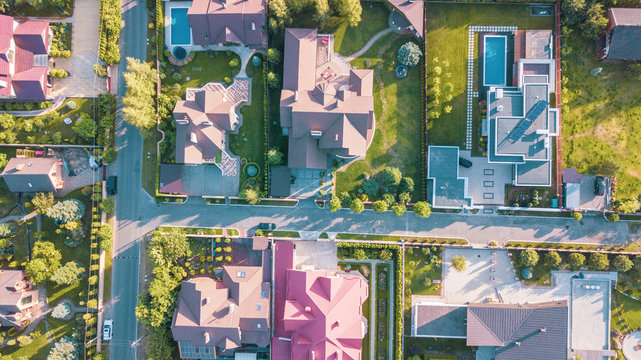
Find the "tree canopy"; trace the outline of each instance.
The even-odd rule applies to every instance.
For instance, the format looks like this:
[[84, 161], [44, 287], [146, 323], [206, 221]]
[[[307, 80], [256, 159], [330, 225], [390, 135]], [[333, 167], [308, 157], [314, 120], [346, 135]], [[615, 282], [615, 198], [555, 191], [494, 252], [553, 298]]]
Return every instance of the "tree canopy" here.
[[377, 212], [384, 212], [388, 210], [388, 203], [383, 200], [379, 200], [373, 203], [373, 209]]
[[32, 198], [30, 202], [33, 207], [37, 212], [41, 214], [46, 213], [47, 210], [53, 206], [55, 201], [53, 193], [49, 192], [47, 193], [36, 193], [34, 197]]
[[430, 205], [426, 202], [422, 201], [418, 201], [414, 206], [413, 210], [416, 215], [422, 217], [426, 218], [430, 216], [431, 214], [431, 210]]
[[333, 195], [329, 203], [329, 208], [331, 212], [334, 212], [340, 209], [341, 207], [341, 201], [338, 197], [334, 196]]
[[562, 259], [557, 251], [550, 251], [545, 254], [544, 259], [545, 257], [545, 262], [548, 266], [553, 267], [557, 267], [562, 263]]
[[456, 271], [461, 272], [467, 268], [467, 259], [463, 256], [456, 256], [452, 257], [452, 265]]
[[80, 276], [85, 272], [85, 268], [81, 266], [75, 261], [70, 261], [61, 267], [54, 271], [54, 272], [50, 279], [53, 282], [59, 285], [70, 285], [74, 284], [80, 280]]
[[634, 264], [629, 258], [627, 255], [619, 254], [621, 255], [616, 256], [612, 263], [613, 267], [617, 270], [616, 271], [624, 273], [629, 271], [633, 268]]
[[85, 205], [80, 201], [76, 199], [71, 199], [63, 201], [57, 203], [46, 210], [45, 214], [49, 217], [61, 223], [66, 223], [72, 221], [77, 221], [81, 219], [85, 211]]
[[596, 270], [602, 270], [606, 269], [609, 265], [609, 261], [607, 255], [602, 253], [592, 253], [590, 256], [588, 265], [593, 269]]
[[355, 213], [360, 213], [364, 211], [364, 205], [362, 201], [360, 199], [356, 198], [357, 199], [354, 199], [350, 205], [350, 209]]
[[386, 167], [378, 174], [384, 187], [389, 187], [398, 185], [401, 181], [402, 177], [402, 173], [398, 168], [392, 167]]
[[93, 143], [96, 133], [96, 124], [94, 120], [87, 114], [83, 113], [78, 120], [74, 124], [72, 128], [80, 138], [88, 142]]
[[575, 270], [580, 268], [585, 265], [585, 261], [586, 259], [584, 255], [580, 253], [571, 253], [568, 258], [568, 261], [571, 269]]
[[399, 49], [397, 58], [401, 64], [410, 67], [414, 67], [419, 63], [422, 52], [418, 46], [418, 45], [413, 42], [407, 42]]
[[156, 90], [156, 83], [158, 79], [158, 75], [156, 69], [152, 68], [151, 63], [146, 63], [136, 59], [127, 57], [127, 70], [124, 74], [127, 90], [123, 100], [124, 107], [122, 111], [124, 119], [139, 129], [151, 129], [156, 123], [156, 111], [154, 97]]
[[52, 276], [54, 272], [60, 268], [62, 256], [53, 243], [48, 241], [37, 241], [33, 247], [31, 260], [26, 264], [25, 271], [27, 275], [36, 285], [48, 279]]
[[148, 254], [149, 257], [155, 267], [161, 267], [170, 265], [177, 259], [186, 255], [189, 250], [189, 244], [186, 235], [182, 233], [179, 229], [171, 229], [165, 233], [157, 232], [153, 235], [149, 245]]
[[531, 267], [535, 266], [538, 262], [539, 261], [539, 257], [538, 253], [534, 250], [530, 249], [529, 249], [522, 251], [520, 254], [520, 260], [523, 266], [526, 267]]

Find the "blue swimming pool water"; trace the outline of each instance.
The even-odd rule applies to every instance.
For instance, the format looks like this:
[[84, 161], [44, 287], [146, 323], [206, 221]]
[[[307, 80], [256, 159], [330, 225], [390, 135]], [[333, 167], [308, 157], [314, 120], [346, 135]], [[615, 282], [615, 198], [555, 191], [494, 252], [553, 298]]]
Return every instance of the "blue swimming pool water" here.
[[187, 16], [188, 8], [171, 8], [171, 45], [190, 45], [191, 39], [191, 29], [190, 29]]
[[491, 86], [502, 85], [506, 84], [506, 50], [507, 36], [485, 36], [484, 49], [484, 85]]

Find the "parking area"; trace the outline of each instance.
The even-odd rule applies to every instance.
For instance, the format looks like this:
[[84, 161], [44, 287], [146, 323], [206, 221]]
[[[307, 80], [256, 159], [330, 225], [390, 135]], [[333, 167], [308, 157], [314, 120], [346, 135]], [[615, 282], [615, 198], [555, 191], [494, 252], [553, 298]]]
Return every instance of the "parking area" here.
[[505, 164], [489, 163], [487, 157], [471, 157], [471, 150], [460, 150], [460, 156], [470, 161], [472, 166], [468, 168], [459, 165], [459, 176], [468, 178], [468, 195], [472, 196], [474, 205], [505, 205], [505, 184], [512, 184], [513, 168], [512, 164]]
[[316, 269], [336, 270], [338, 266], [337, 250], [336, 243], [325, 241], [296, 241], [295, 244], [294, 268], [298, 268], [306, 266], [312, 266]]
[[234, 196], [238, 195], [239, 181], [239, 176], [223, 176], [221, 171], [215, 164], [203, 164], [190, 166], [188, 165], [182, 166], [182, 192], [191, 196]]
[[595, 193], [595, 175], [581, 175], [580, 180], [580, 208], [588, 210], [603, 210], [608, 208], [608, 201], [610, 193], [610, 182], [608, 178], [606, 178], [606, 190], [605, 194], [600, 196]]
[[322, 187], [320, 182], [325, 182], [324, 188], [329, 186], [326, 181], [326, 170], [314, 169], [292, 168], [291, 171], [291, 176], [295, 179], [294, 183], [290, 185], [290, 197], [293, 198], [304, 199], [314, 197], [318, 194]]

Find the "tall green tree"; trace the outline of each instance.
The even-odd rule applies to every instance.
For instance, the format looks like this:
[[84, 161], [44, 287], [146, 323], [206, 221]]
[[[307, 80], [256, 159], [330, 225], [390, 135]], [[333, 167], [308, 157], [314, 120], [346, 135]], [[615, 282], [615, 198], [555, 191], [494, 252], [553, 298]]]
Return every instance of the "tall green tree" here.
[[88, 114], [84, 113], [80, 117], [79, 121], [77, 121], [72, 127], [75, 133], [82, 139], [91, 143], [93, 143], [96, 133], [96, 123]]
[[289, 24], [291, 20], [289, 8], [285, 0], [272, 0], [268, 2], [269, 6], [270, 22], [270, 28], [274, 31], [279, 31], [283, 29], [285, 25]]
[[538, 262], [539, 261], [539, 257], [538, 253], [534, 250], [530, 249], [529, 249], [522, 251], [520, 254], [520, 258], [521, 264], [525, 267], [531, 267], [535, 266]]
[[156, 123], [156, 112], [154, 100], [154, 96], [156, 91], [156, 84], [158, 77], [156, 70], [152, 68], [150, 63], [146, 63], [136, 59], [127, 57], [127, 70], [124, 74], [127, 90], [123, 100], [124, 107], [122, 111], [124, 119], [139, 129], [151, 129]]
[[336, 9], [336, 11], [340, 18], [344, 19], [350, 27], [355, 27], [360, 23], [361, 19], [362, 12], [362, 8], [360, 0], [333, 0], [333, 5]]
[[602, 253], [592, 253], [590, 256], [588, 265], [593, 269], [596, 270], [605, 270], [609, 265], [609, 261], [607, 255]]
[[584, 255], [580, 253], [571, 253], [568, 257], [568, 261], [571, 269], [573, 270], [577, 270], [584, 266], [585, 262], [586, 259]]
[[41, 283], [50, 278], [56, 270], [60, 268], [62, 256], [60, 252], [56, 249], [54, 244], [48, 241], [37, 241], [33, 247], [31, 260], [26, 264], [25, 271], [28, 277], [36, 284]]
[[53, 193], [50, 192], [46, 193], [36, 193], [34, 197], [32, 198], [30, 202], [33, 207], [38, 213], [42, 214], [46, 212], [50, 208], [53, 206], [55, 201]]
[[598, 39], [603, 32], [606, 28], [608, 24], [609, 20], [605, 17], [605, 11], [602, 4], [595, 1], [588, 9], [586, 13], [585, 21], [580, 24], [580, 28], [582, 29], [582, 33], [585, 38], [592, 39]]
[[621, 255], [616, 256], [612, 263], [613, 267], [619, 272], [620, 272], [624, 273], [629, 271], [633, 268], [634, 264], [630, 258], [626, 255], [621, 254]]
[[556, 267], [560, 265], [562, 261], [562, 259], [557, 251], [550, 251], [545, 254], [545, 262], [548, 266], [552, 267]]
[[85, 209], [85, 205], [80, 201], [76, 199], [71, 199], [63, 201], [57, 203], [46, 210], [45, 214], [49, 217], [61, 223], [66, 223], [72, 221], [77, 221], [81, 219], [84, 213]]
[[70, 261], [53, 272], [53, 274], [50, 279], [53, 282], [59, 285], [70, 285], [74, 284], [80, 280], [80, 276], [85, 272], [85, 268], [81, 266], [75, 261]]
[[189, 249], [189, 244], [186, 236], [178, 229], [170, 229], [167, 233], [155, 232], [149, 244], [148, 255], [154, 267], [166, 267], [171, 265], [177, 259], [186, 255]]
[[426, 218], [430, 216], [431, 214], [431, 209], [429, 203], [421, 201], [418, 201], [414, 206], [413, 212], [414, 210], [414, 212], [417, 216]]

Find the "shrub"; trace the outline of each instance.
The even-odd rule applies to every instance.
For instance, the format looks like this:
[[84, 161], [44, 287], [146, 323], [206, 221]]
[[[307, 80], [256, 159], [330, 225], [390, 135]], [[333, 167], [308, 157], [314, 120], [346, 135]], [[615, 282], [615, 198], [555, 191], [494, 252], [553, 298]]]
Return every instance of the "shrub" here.
[[51, 57], [60, 58], [69, 58], [71, 55], [71, 51], [69, 50], [62, 50], [52, 49], [49, 54]]
[[232, 83], [232, 79], [229, 77], [225, 77], [224, 79], [225, 83], [229, 85], [230, 84]]
[[391, 207], [391, 209], [394, 213], [395, 215], [400, 216], [406, 213], [406, 206], [402, 204], [398, 204], [400, 205], [395, 205]]
[[615, 213], [609, 213], [606, 215], [606, 219], [611, 222], [615, 222], [619, 221], [619, 215]]
[[65, 318], [69, 315], [71, 310], [68, 304], [64, 303], [59, 303], [59, 304], [55, 306], [51, 314], [53, 318], [60, 319]]
[[341, 207], [341, 201], [338, 197], [334, 196], [333, 195], [329, 203], [329, 208], [331, 212], [334, 212], [340, 209]]
[[69, 74], [67, 71], [60, 69], [50, 69], [49, 71], [49, 75], [53, 78], [64, 78], [70, 75]]
[[539, 256], [538, 254], [535, 250], [529, 249], [521, 252], [519, 256], [520, 261], [523, 267], [531, 267], [535, 266], [538, 262], [539, 260]]
[[362, 189], [365, 194], [369, 195], [373, 195], [377, 193], [379, 188], [379, 185], [375, 178], [371, 178], [363, 182]]
[[397, 58], [401, 64], [405, 65], [409, 67], [413, 67], [417, 65], [420, 60], [422, 53], [419, 47], [415, 43], [411, 42], [407, 42], [399, 49]]
[[274, 165], [278, 165], [283, 163], [284, 156], [285, 155], [276, 148], [271, 148], [267, 153], [267, 159], [269, 164]]
[[430, 206], [427, 202], [419, 201], [414, 206], [413, 212], [414, 210], [414, 212], [417, 216], [426, 218], [430, 216], [431, 212]]
[[354, 199], [351, 204], [350, 207], [351, 210], [355, 213], [360, 213], [364, 210], [364, 206], [363, 202], [359, 199]]
[[383, 186], [387, 187], [394, 186], [399, 184], [402, 178], [402, 173], [398, 168], [392, 167], [385, 167], [379, 175]]
[[373, 205], [373, 209], [377, 212], [386, 212], [388, 209], [388, 203], [382, 200], [378, 200], [380, 201], [376, 201]]
[[0, 224], [0, 238], [6, 238], [14, 234], [15, 232], [15, 227], [13, 223], [3, 223], [5, 224]]
[[106, 66], [99, 64], [94, 64], [93, 67], [93, 69], [97, 76], [102, 77], [106, 77], [107, 75], [107, 70]]
[[76, 341], [66, 336], [64, 336], [54, 344], [49, 353], [46, 360], [60, 360], [77, 359], [79, 351], [78, 346]]
[[76, 261], [70, 261], [61, 267], [54, 271], [54, 272], [50, 279], [53, 282], [59, 285], [70, 285], [74, 284], [79, 281], [80, 276], [85, 272], [85, 268], [81, 266]]
[[238, 58], [233, 58], [233, 59], [229, 61], [229, 66], [233, 68], [237, 67], [239, 65], [239, 61]]
[[75, 221], [80, 220], [85, 210], [85, 206], [81, 201], [74, 199], [71, 199], [63, 201], [57, 203], [48, 209], [47, 208], [46, 215], [49, 217], [61, 223], [65, 223], [71, 221]]
[[97, 275], [93, 275], [89, 277], [88, 280], [89, 285], [94, 285], [96, 284], [98, 280], [98, 276]]
[[573, 219], [577, 221], [580, 221], [582, 219], [583, 215], [579, 212], [573, 212], [572, 215]]
[[270, 64], [274, 65], [278, 65], [281, 61], [281, 52], [275, 48], [271, 48], [267, 50], [267, 60]]
[[66, 105], [68, 109], [73, 110], [77, 107], [77, 105], [75, 101], [71, 100], [69, 101], [68, 101]]
[[269, 87], [272, 88], [276, 89], [280, 87], [280, 76], [277, 74], [270, 71], [267, 75], [267, 76], [266, 80]]
[[99, 206], [101, 210], [107, 213], [110, 213], [114, 211], [115, 205], [113, 199], [109, 198], [105, 198], [100, 204]]
[[452, 265], [456, 271], [461, 272], [467, 268], [467, 259], [463, 256], [454, 256], [452, 259]]

